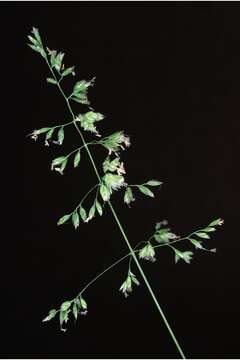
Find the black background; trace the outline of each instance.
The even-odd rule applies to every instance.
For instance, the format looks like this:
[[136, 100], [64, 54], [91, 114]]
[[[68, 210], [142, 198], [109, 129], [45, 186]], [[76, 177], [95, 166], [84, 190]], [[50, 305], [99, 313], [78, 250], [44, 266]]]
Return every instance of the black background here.
[[[6, 320], [2, 325], [1, 354], [5, 357], [115, 357], [174, 358], [179, 356], [137, 270], [133, 268], [142, 285], [126, 300], [118, 290], [128, 270], [126, 261], [108, 273], [86, 292], [89, 309], [88, 316], [80, 318], [76, 325], [71, 322], [67, 333], [60, 332], [57, 319], [44, 325], [41, 321], [51, 307], [57, 307], [65, 300], [73, 297], [95, 275], [127, 252], [127, 247], [107, 206], [103, 218], [97, 218], [75, 231], [70, 226], [56, 227], [56, 221], [76, 205], [84, 193], [96, 180], [87, 156], [82, 157], [81, 166], [74, 171], [69, 165], [63, 177], [50, 171], [50, 162], [54, 157], [69, 152], [80, 143], [73, 129], [68, 131], [62, 148], [57, 146], [45, 147], [41, 139], [36, 143], [24, 136], [34, 129], [66, 122], [70, 120], [65, 104], [54, 87], [45, 82], [49, 70], [40, 57], [26, 46], [26, 37], [33, 25], [38, 27], [44, 42], [51, 49], [63, 50], [66, 54], [65, 65], [76, 65], [76, 78], [66, 80], [65, 88], [68, 92], [76, 79], [89, 79], [96, 75], [96, 84], [89, 92], [92, 107], [107, 116], [98, 128], [105, 135], [122, 128], [131, 136], [132, 146], [122, 154], [129, 183], [139, 183], [156, 177], [164, 182], [162, 189], [156, 192], [155, 201], [136, 193], [136, 201], [130, 210], [124, 206], [121, 192], [114, 194], [113, 202], [132, 245], [152, 234], [155, 222], [166, 218], [175, 233], [185, 235], [219, 217], [224, 218], [225, 223], [212, 237], [207, 246], [217, 248], [217, 255], [198, 251], [191, 265], [180, 263], [176, 266], [170, 249], [160, 250], [156, 264], [143, 263], [144, 268], [163, 309], [187, 357], [196, 358], [236, 358], [240, 356], [239, 347], [239, 176], [240, 54], [239, 3], [99, 3], [5, 3], [1, 5], [1, 19], [5, 28], [4, 57], [12, 68], [12, 73], [2, 66], [2, 77], [11, 78], [10, 84], [8, 116], [5, 121], [12, 129], [11, 136], [2, 135], [2, 144], [8, 143], [8, 156], [15, 156], [8, 164], [10, 185], [8, 211], [13, 217], [3, 241], [11, 245], [11, 256], [2, 258], [10, 267], [3, 274], [2, 288], [8, 303], [3, 310]], [[92, 149], [99, 168], [106, 153], [102, 150]], [[87, 111], [85, 107], [74, 104], [75, 112]], [[24, 199], [17, 201], [14, 193], [24, 194]], [[24, 183], [22, 188], [19, 177], [24, 170]], [[19, 150], [24, 146], [24, 156]], [[18, 158], [20, 166], [16, 173]]]

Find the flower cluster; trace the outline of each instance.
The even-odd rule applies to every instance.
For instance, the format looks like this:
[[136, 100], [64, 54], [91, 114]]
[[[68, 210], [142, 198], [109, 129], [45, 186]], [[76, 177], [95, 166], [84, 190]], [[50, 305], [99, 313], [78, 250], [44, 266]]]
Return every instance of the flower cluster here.
[[43, 47], [42, 41], [38, 30], [37, 28], [33, 27], [31, 33], [31, 35], [28, 35], [28, 38], [30, 41], [32, 43], [27, 45], [33, 50], [39, 53], [44, 58], [46, 58], [46, 53]]
[[95, 124], [95, 122], [98, 122], [104, 119], [104, 117], [101, 113], [97, 113], [92, 111], [90, 111], [84, 114], [80, 114], [76, 117], [75, 121], [79, 121], [81, 125], [81, 126], [85, 131], [89, 131], [93, 133], [97, 136], [100, 137], [100, 135], [97, 130]]
[[123, 131], [118, 131], [114, 133], [100, 141], [100, 142], [109, 152], [109, 156], [112, 152], [116, 154], [117, 154], [120, 149], [124, 150], [124, 149], [129, 147], [131, 145], [129, 136], [125, 135]]
[[61, 331], [65, 332], [68, 330], [65, 328], [63, 328], [63, 324], [68, 322], [69, 320], [69, 315], [72, 313], [76, 321], [78, 317], [78, 315], [86, 315], [87, 313], [87, 304], [86, 302], [80, 294], [79, 296], [78, 296], [74, 299], [70, 301], [67, 301], [63, 302], [59, 310], [54, 309], [50, 310], [47, 316], [42, 321], [42, 322], [46, 322], [51, 320], [55, 317], [58, 312], [59, 314], [60, 327]]
[[59, 157], [53, 160], [51, 164], [51, 170], [54, 170], [58, 172], [62, 175], [63, 175], [63, 172], [67, 164], [68, 158], [64, 156], [60, 156], [62, 157]]
[[129, 295], [132, 291], [132, 286], [134, 282], [138, 287], [140, 284], [135, 275], [129, 270], [128, 275], [125, 281], [124, 282], [121, 286], [119, 290], [120, 292], [121, 290], [125, 297], [128, 297]]
[[170, 240], [174, 240], [180, 237], [173, 233], [172, 233], [170, 228], [163, 227], [161, 226], [167, 225], [167, 221], [165, 220], [161, 221], [163, 222], [158, 222], [155, 227], [154, 239], [158, 242], [161, 243], [169, 243]]
[[155, 256], [155, 252], [154, 248], [149, 241], [148, 244], [142, 248], [139, 252], [139, 258], [151, 261], [151, 262], [155, 262], [156, 260]]
[[81, 104], [90, 105], [90, 103], [87, 96], [88, 88], [91, 86], [93, 86], [95, 79], [95, 77], [89, 81], [83, 80], [77, 82], [74, 86], [73, 91], [69, 99], [73, 100]]
[[103, 169], [106, 174], [107, 171], [114, 172], [116, 171], [118, 175], [121, 175], [126, 173], [123, 162], [120, 162], [120, 158], [118, 157], [112, 160], [110, 160], [109, 156], [108, 156], [103, 163]]

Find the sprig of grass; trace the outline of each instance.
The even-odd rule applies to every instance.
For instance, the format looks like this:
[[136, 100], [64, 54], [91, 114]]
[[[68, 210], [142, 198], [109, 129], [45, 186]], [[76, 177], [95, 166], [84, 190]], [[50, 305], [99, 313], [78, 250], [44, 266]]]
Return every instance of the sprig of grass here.
[[[76, 81], [69, 96], [65, 93], [62, 86], [62, 82], [66, 76], [75, 76], [75, 66], [65, 67], [63, 61], [65, 54], [44, 46], [37, 28], [33, 28], [28, 38], [30, 42], [29, 47], [43, 57], [49, 69], [51, 76], [46, 79], [47, 83], [57, 88], [63, 97], [72, 119], [71, 121], [60, 125], [38, 129], [29, 134], [35, 141], [41, 136], [45, 136], [45, 146], [55, 144], [63, 146], [65, 138], [65, 131], [68, 126], [73, 126], [81, 138], [81, 145], [66, 155], [62, 155], [52, 160], [51, 169], [63, 175], [70, 158], [72, 155], [74, 168], [80, 167], [82, 152], [86, 152], [97, 178], [97, 182], [82, 198], [79, 204], [71, 213], [63, 215], [58, 221], [58, 225], [63, 225], [70, 220], [76, 230], [80, 225], [80, 220], [86, 223], [91, 220], [97, 215], [103, 216], [104, 205], [108, 204], [116, 223], [129, 250], [128, 254], [118, 260], [92, 279], [80, 292], [74, 299], [63, 302], [58, 310], [52, 309], [43, 321], [49, 321], [59, 314], [60, 327], [62, 331], [66, 331], [64, 324], [68, 322], [71, 313], [76, 321], [79, 315], [87, 315], [87, 303], [82, 294], [96, 281], [102, 276], [125, 259], [130, 257], [126, 281], [119, 288], [126, 297], [133, 291], [133, 285], [139, 285], [140, 283], [131, 268], [131, 262], [134, 262], [158, 311], [162, 318], [173, 341], [181, 357], [185, 358], [183, 351], [177, 340], [144, 272], [140, 260], [156, 261], [156, 255], [155, 250], [160, 247], [167, 247], [174, 251], [176, 264], [181, 259], [189, 264], [193, 255], [193, 251], [181, 251], [175, 247], [178, 242], [186, 240], [197, 249], [214, 252], [214, 249], [207, 249], [202, 246], [202, 241], [208, 239], [211, 232], [215, 230], [215, 226], [222, 224], [222, 219], [217, 219], [207, 227], [182, 238], [172, 233], [170, 228], [166, 227], [166, 220], [156, 224], [154, 234], [147, 240], [136, 245], [145, 244], [141, 249], [133, 249], [117, 214], [110, 200], [112, 196], [116, 191], [124, 189], [123, 201], [129, 206], [135, 199], [134, 188], [144, 195], [152, 198], [156, 197], [152, 188], [162, 186], [162, 181], [156, 180], [149, 180], [139, 185], [127, 183], [125, 179], [126, 170], [119, 154], [130, 146], [130, 138], [121, 130], [107, 136], [102, 137], [97, 128], [98, 122], [104, 120], [104, 115], [95, 111], [91, 108], [88, 93], [89, 88], [93, 86], [95, 79]], [[90, 145], [102, 145], [108, 153], [101, 166], [103, 174], [98, 170], [90, 149]], [[84, 201], [96, 188], [96, 191], [93, 202], [88, 212], [82, 205]], [[88, 111], [75, 115], [71, 106], [71, 101], [88, 108]], [[87, 143], [82, 132], [88, 132], [99, 138]], [[157, 241], [159, 245], [154, 245], [151, 241]], [[57, 140], [52, 140], [55, 135]]]

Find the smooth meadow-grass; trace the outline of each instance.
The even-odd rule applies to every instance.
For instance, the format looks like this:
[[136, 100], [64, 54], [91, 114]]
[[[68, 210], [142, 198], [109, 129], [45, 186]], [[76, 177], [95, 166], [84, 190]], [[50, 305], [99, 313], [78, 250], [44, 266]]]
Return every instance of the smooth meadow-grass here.
[[[169, 247], [174, 255], [176, 265], [180, 260], [189, 265], [193, 257], [193, 249], [208, 252], [216, 252], [215, 248], [209, 249], [202, 243], [210, 238], [210, 234], [215, 231], [216, 227], [223, 224], [223, 220], [219, 218], [211, 222], [206, 226], [186, 236], [180, 237], [173, 233], [166, 220], [156, 223], [152, 233], [147, 240], [141, 241], [133, 248], [110, 200], [115, 192], [123, 192], [123, 203], [129, 207], [135, 200], [135, 192], [140, 192], [150, 198], [155, 198], [154, 189], [160, 188], [163, 182], [155, 179], [147, 180], [140, 184], [128, 184], [125, 179], [126, 175], [125, 167], [121, 159], [121, 152], [127, 149], [130, 145], [130, 138], [121, 130], [105, 136], [99, 133], [97, 127], [98, 122], [104, 120], [104, 115], [93, 110], [88, 99], [88, 91], [94, 84], [95, 79], [76, 81], [69, 96], [65, 92], [63, 86], [64, 78], [75, 75], [74, 66], [66, 67], [63, 62], [64, 53], [51, 50], [43, 44], [38, 29], [33, 27], [31, 34], [28, 36], [30, 48], [40, 54], [48, 67], [50, 76], [45, 80], [57, 90], [65, 102], [72, 120], [62, 124], [37, 129], [27, 135], [36, 141], [40, 138], [44, 140], [45, 146], [63, 145], [69, 127], [73, 127], [79, 135], [80, 143], [70, 153], [61, 155], [51, 161], [51, 170], [63, 175], [66, 167], [78, 168], [81, 164], [81, 157], [87, 156], [96, 175], [96, 184], [86, 191], [85, 195], [80, 200], [77, 206], [58, 220], [57, 225], [71, 223], [76, 231], [83, 223], [87, 223], [97, 216], [102, 216], [104, 212], [104, 206], [108, 205], [129, 250], [127, 254], [116, 261], [94, 277], [87, 285], [82, 288], [74, 298], [63, 302], [58, 309], [51, 309], [42, 322], [52, 321], [58, 314], [59, 318], [61, 331], [65, 332], [67, 323], [71, 316], [76, 321], [79, 316], [86, 315], [88, 310], [85, 291], [106, 273], [128, 258], [128, 264], [124, 281], [118, 290], [127, 298], [133, 291], [135, 286], [139, 286], [140, 282], [132, 269], [132, 263], [134, 262], [154, 304], [162, 319], [181, 357], [186, 358], [177, 340], [142, 268], [142, 261], [149, 261], [154, 263], [156, 259], [156, 252], [162, 247]], [[103, 160], [100, 169], [96, 164], [92, 152], [92, 146], [96, 152], [99, 145], [106, 150], [106, 156]], [[88, 110], [74, 115], [71, 105], [72, 102], [78, 102], [80, 109], [84, 108]], [[191, 249], [182, 252], [178, 247], [181, 242], [187, 243]], [[92, 133], [93, 141], [85, 142], [85, 132]], [[88, 209], [85, 202], [86, 199], [92, 201], [92, 205]]]

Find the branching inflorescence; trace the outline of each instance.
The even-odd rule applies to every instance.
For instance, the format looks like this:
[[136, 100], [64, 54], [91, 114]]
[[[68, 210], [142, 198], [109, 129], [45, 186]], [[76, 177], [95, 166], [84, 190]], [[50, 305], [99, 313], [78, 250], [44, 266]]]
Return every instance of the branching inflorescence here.
[[[45, 146], [52, 144], [63, 145], [66, 127], [74, 126], [81, 138], [81, 145], [69, 153], [53, 159], [51, 163], [51, 170], [63, 175], [67, 165], [71, 164], [75, 169], [79, 166], [83, 152], [87, 153], [96, 175], [97, 182], [82, 198], [78, 205], [70, 212], [64, 215], [56, 223], [60, 225], [71, 222], [75, 229], [80, 226], [80, 222], [87, 223], [97, 215], [103, 216], [104, 203], [108, 203], [120, 231], [129, 249], [129, 253], [111, 265], [91, 280], [78, 294], [74, 299], [63, 302], [58, 310], [52, 309], [42, 322], [50, 321], [59, 313], [60, 327], [62, 331], [66, 331], [65, 325], [69, 320], [71, 313], [77, 321], [78, 315], [87, 315], [87, 303], [83, 296], [86, 289], [107, 272], [124, 260], [129, 259], [128, 268], [125, 280], [119, 290], [127, 297], [133, 290], [133, 285], [139, 286], [140, 282], [132, 270], [132, 261], [133, 259], [153, 300], [182, 358], [186, 358], [157, 300], [140, 264], [141, 260], [156, 262], [156, 250], [162, 247], [167, 247], [172, 250], [175, 257], [175, 263], [182, 260], [188, 264], [192, 261], [193, 251], [182, 251], [175, 247], [183, 240], [196, 249], [215, 253], [216, 249], [207, 249], [202, 242], [209, 239], [211, 233], [215, 231], [216, 227], [223, 224], [223, 219], [218, 219], [213, 221], [207, 226], [184, 237], [178, 236], [171, 231], [166, 220], [156, 223], [153, 235], [147, 241], [141, 241], [133, 250], [116, 213], [110, 201], [112, 194], [119, 189], [124, 191], [123, 197], [124, 203], [130, 206], [135, 200], [134, 189], [148, 196], [154, 198], [153, 189], [161, 187], [162, 182], [158, 180], [150, 180], [138, 185], [128, 184], [125, 180], [126, 171], [120, 157], [120, 152], [130, 146], [130, 138], [122, 131], [117, 131], [105, 137], [101, 136], [97, 129], [97, 123], [105, 117], [91, 108], [88, 98], [88, 89], [94, 85], [95, 78], [88, 81], [84, 80], [76, 82], [70, 95], [66, 95], [62, 87], [62, 81], [67, 76], [75, 76], [74, 66], [66, 68], [63, 63], [64, 53], [44, 47], [38, 29], [34, 28], [28, 38], [30, 42], [29, 46], [43, 57], [52, 75], [46, 79], [48, 83], [57, 87], [66, 102], [72, 120], [60, 125], [38, 129], [27, 135], [36, 141], [40, 137], [44, 136]], [[98, 170], [90, 151], [92, 145], [98, 145], [104, 147], [108, 153], [102, 164], [102, 176]], [[89, 111], [75, 115], [70, 104], [72, 102], [76, 102], [83, 106], [87, 106]], [[83, 135], [83, 131], [91, 133], [97, 138], [87, 143]], [[86, 209], [85, 200], [94, 194], [91, 209]]]

